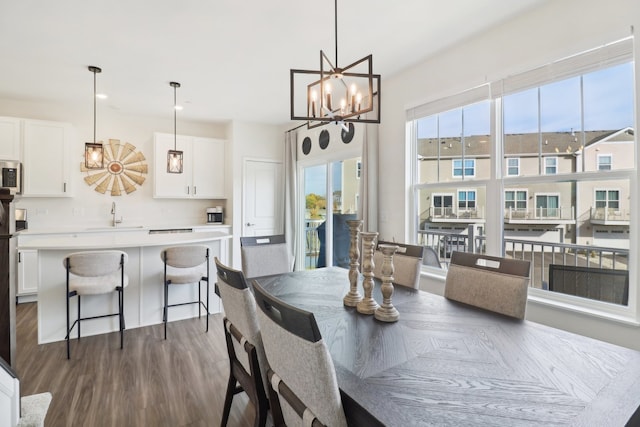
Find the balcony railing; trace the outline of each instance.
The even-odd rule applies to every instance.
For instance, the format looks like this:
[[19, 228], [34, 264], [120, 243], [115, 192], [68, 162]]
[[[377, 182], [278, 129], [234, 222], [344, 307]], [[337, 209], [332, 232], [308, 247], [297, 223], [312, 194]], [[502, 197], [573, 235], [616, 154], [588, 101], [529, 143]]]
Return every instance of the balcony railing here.
[[[557, 264], [608, 269], [628, 270], [629, 250], [624, 249], [565, 243], [557, 243], [505, 238], [503, 242], [504, 257], [516, 259], [527, 260], [531, 262], [531, 277], [530, 286], [535, 288], [546, 289], [549, 281], [549, 264]], [[440, 257], [441, 264], [446, 268], [449, 264], [452, 251], [464, 251], [480, 253], [485, 253], [485, 236], [472, 236], [470, 239], [468, 234], [455, 234], [444, 232], [422, 230], [418, 235], [418, 244], [434, 248]], [[473, 227], [471, 225], [467, 231], [471, 232]], [[468, 245], [470, 241], [474, 241], [472, 245]]]
[[315, 269], [316, 267], [320, 249], [320, 241], [317, 230], [318, 226], [323, 223], [326, 219], [305, 219], [305, 269]]
[[629, 211], [611, 208], [598, 208], [592, 207], [590, 210], [590, 221], [596, 223], [619, 222], [630, 222], [630, 213]]
[[476, 208], [464, 208], [466, 209], [449, 207], [432, 207], [427, 210], [427, 215], [428, 219], [435, 222], [439, 221], [474, 220], [479, 220], [484, 219], [484, 210], [482, 207]]
[[509, 208], [505, 209], [505, 213], [504, 217], [507, 222], [526, 220], [574, 220], [574, 208], [568, 208], [559, 207], [555, 208], [535, 208], [527, 209]]

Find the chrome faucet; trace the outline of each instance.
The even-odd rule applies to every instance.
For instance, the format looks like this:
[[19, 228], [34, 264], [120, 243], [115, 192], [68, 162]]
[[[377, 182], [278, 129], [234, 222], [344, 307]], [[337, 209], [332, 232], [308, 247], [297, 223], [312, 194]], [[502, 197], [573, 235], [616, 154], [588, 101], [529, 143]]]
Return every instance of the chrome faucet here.
[[113, 202], [112, 203], [111, 214], [113, 215], [112, 224], [113, 228], [117, 226], [117, 224], [121, 223], [123, 219], [121, 215], [120, 219], [117, 219], [117, 213], [116, 215], [117, 210], [116, 209], [116, 205], [115, 201]]

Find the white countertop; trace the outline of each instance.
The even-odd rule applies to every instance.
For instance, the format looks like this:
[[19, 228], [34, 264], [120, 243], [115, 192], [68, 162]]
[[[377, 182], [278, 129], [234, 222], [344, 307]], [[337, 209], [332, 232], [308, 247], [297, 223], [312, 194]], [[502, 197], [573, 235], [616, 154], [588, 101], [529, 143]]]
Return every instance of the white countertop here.
[[163, 233], [159, 234], [137, 233], [127, 233], [121, 232], [93, 234], [89, 233], [78, 233], [70, 236], [53, 234], [36, 237], [18, 245], [18, 250], [28, 249], [45, 250], [84, 250], [118, 248], [137, 247], [160, 246], [197, 243], [215, 240], [229, 239], [233, 236], [224, 230], [210, 231], [184, 233]]
[[223, 224], [218, 224], [200, 223], [198, 224], [162, 224], [147, 226], [149, 225], [119, 225], [115, 227], [109, 226], [93, 226], [79, 227], [75, 226], [53, 227], [45, 227], [33, 229], [20, 230], [14, 234], [27, 237], [51, 234], [64, 234], [114, 232], [120, 233], [124, 232], [162, 230], [189, 229], [210, 230], [214, 231], [221, 230], [230, 230], [231, 225]]

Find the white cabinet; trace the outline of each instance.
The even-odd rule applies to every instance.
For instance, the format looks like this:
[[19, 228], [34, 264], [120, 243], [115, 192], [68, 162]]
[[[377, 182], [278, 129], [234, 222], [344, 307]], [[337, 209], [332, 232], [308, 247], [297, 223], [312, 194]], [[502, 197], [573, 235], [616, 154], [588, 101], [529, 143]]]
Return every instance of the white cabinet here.
[[0, 117], [0, 160], [8, 160], [21, 161], [21, 156], [20, 144], [21, 140], [21, 119], [10, 117]]
[[72, 139], [72, 129], [71, 124], [56, 122], [33, 120], [23, 120], [23, 174], [24, 178], [23, 189], [23, 196], [44, 197], [68, 197], [72, 196], [70, 185], [70, 156], [69, 151]]
[[16, 295], [19, 297], [26, 295], [30, 295], [37, 294], [39, 277], [38, 276], [38, 251], [35, 250], [26, 249], [18, 251], [18, 255], [17, 290]]
[[187, 198], [210, 199], [225, 199], [225, 141], [217, 139], [184, 136], [178, 135], [175, 144], [177, 150], [183, 151], [183, 174], [167, 173], [167, 151], [174, 149], [174, 134], [155, 133], [154, 138], [154, 198]]

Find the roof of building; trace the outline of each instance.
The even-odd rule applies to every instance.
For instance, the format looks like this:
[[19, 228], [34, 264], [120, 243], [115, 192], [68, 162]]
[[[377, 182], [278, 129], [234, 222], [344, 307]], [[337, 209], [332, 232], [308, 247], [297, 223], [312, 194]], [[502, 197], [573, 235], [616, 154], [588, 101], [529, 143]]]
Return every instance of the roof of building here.
[[[505, 138], [505, 157], [521, 157], [543, 155], [560, 155], [571, 156], [580, 151], [585, 147], [604, 141], [629, 142], [634, 142], [634, 131], [630, 127], [621, 129], [579, 132], [553, 132], [514, 134], [508, 134]], [[418, 138], [418, 156], [424, 159], [433, 159], [438, 157], [438, 150], [440, 158], [453, 158], [462, 157], [463, 145], [460, 137], [446, 137], [442, 138]], [[489, 135], [474, 135], [464, 137], [464, 157], [490, 157], [491, 139]]]

